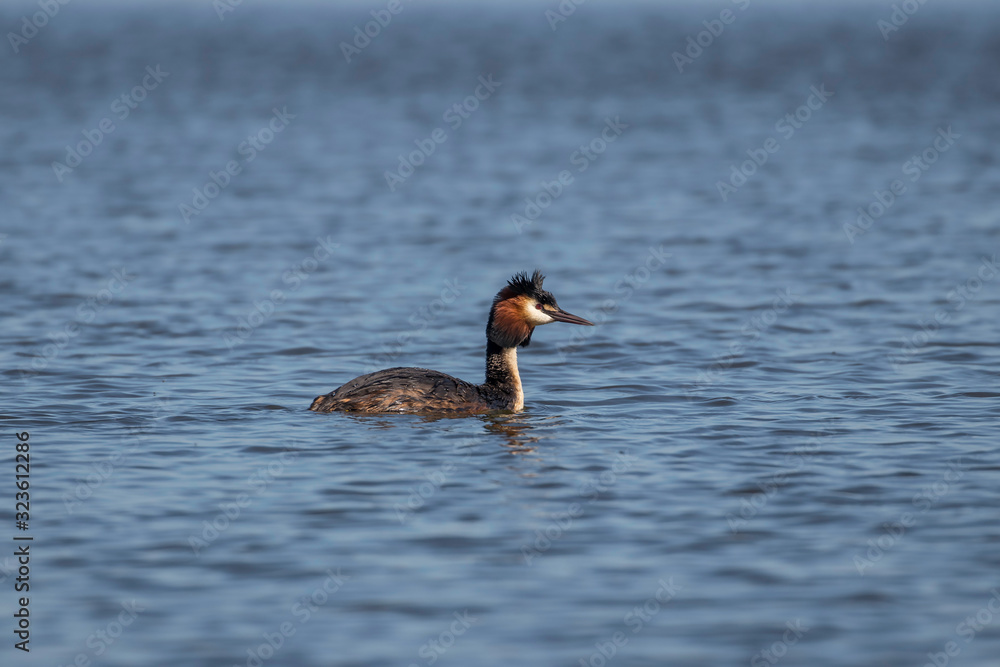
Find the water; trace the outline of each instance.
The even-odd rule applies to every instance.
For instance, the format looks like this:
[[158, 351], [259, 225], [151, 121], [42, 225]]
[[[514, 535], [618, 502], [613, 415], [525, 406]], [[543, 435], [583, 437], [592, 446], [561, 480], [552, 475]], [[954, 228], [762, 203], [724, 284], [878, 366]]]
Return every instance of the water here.
[[[585, 4], [552, 32], [540, 3], [491, 8], [409, 4], [348, 64], [339, 45], [383, 5], [273, 7], [248, 1], [219, 19], [209, 3], [144, 8], [68, 4], [16, 54], [4, 43], [0, 177], [4, 459], [10, 467], [16, 432], [31, 432], [31, 653], [13, 650], [13, 547], [3, 547], [3, 664], [202, 665], [762, 665], [993, 665], [1000, 649], [998, 586], [998, 278], [982, 261], [1000, 250], [997, 11], [982, 6], [926, 4], [885, 41], [876, 25], [893, 11], [884, 2], [845, 6]], [[600, 323], [591, 330], [558, 324], [538, 330], [520, 357], [527, 406], [523, 415], [435, 420], [406, 416], [315, 415], [305, 410], [315, 396], [375, 367], [418, 365], [481, 381], [485, 318], [491, 297], [512, 273], [538, 266], [563, 308]], [[679, 73], [672, 55], [729, 6], [735, 20]], [[435, 150], [390, 190], [384, 173], [430, 140]], [[102, 139], [69, 173], [53, 170], [86, 133]], [[38, 6], [15, 2], [2, 10], [5, 34]], [[444, 114], [478, 90], [465, 116]], [[9, 485], [2, 520], [14, 521]], [[855, 228], [858, 206], [876, 214]]]

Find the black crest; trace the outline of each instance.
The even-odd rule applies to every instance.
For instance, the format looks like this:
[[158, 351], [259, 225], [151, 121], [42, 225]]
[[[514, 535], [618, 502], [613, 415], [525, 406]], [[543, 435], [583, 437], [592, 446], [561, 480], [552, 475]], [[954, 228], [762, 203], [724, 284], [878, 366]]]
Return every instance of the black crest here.
[[514, 275], [508, 282], [508, 287], [514, 291], [514, 295], [527, 295], [534, 296], [539, 293], [543, 292], [543, 282], [545, 277], [537, 268], [530, 277], [524, 272], [520, 272]]
[[497, 300], [522, 295], [529, 296], [544, 305], [556, 306], [555, 297], [549, 292], [543, 289], [543, 282], [545, 277], [537, 268], [530, 277], [524, 272], [517, 273], [509, 280], [507, 286], [497, 296]]

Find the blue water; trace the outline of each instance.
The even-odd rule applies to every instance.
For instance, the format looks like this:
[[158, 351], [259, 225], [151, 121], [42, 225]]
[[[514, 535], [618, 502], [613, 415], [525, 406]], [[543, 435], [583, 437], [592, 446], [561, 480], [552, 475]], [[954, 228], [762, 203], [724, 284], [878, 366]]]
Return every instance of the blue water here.
[[[1000, 87], [1000, 13], [985, 4], [927, 3], [884, 39], [878, 21], [892, 19], [890, 3], [586, 3], [551, 30], [548, 3], [473, 6], [407, 2], [362, 50], [341, 49], [387, 2], [326, 7], [246, 1], [220, 17], [210, 3], [67, 4], [25, 43], [0, 45], [0, 279], [4, 542], [13, 536], [14, 432], [31, 433], [31, 653], [14, 650], [14, 542], [0, 549], [3, 665], [390, 665], [995, 665], [1000, 654], [1000, 503], [998, 306]], [[309, 401], [366, 371], [415, 364], [481, 382], [485, 321], [491, 297], [513, 273], [537, 267], [563, 308], [599, 323], [587, 329], [558, 324], [540, 329], [519, 356], [527, 408], [519, 415], [450, 419], [310, 414]], [[16, 1], [0, 10], [2, 33], [17, 32], [39, 5]]]

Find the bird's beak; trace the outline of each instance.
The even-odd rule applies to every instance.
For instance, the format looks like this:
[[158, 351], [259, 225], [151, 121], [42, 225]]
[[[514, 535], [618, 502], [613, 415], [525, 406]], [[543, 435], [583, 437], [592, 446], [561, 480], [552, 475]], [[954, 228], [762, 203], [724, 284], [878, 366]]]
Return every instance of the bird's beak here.
[[543, 311], [556, 321], [580, 325], [594, 326], [592, 323], [582, 318], [569, 313], [559, 308], [549, 309]]

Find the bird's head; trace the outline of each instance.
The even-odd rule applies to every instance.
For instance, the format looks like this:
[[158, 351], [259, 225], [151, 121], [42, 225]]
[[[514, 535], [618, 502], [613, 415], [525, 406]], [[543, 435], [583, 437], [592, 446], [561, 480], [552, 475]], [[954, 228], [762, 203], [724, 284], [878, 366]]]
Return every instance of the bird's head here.
[[573, 324], [594, 326], [591, 322], [562, 310], [557, 304], [553, 295], [542, 288], [544, 276], [537, 269], [530, 277], [524, 272], [516, 274], [494, 298], [487, 327], [487, 336], [489, 340], [502, 347], [528, 346], [534, 327], [554, 322], [564, 322]]

